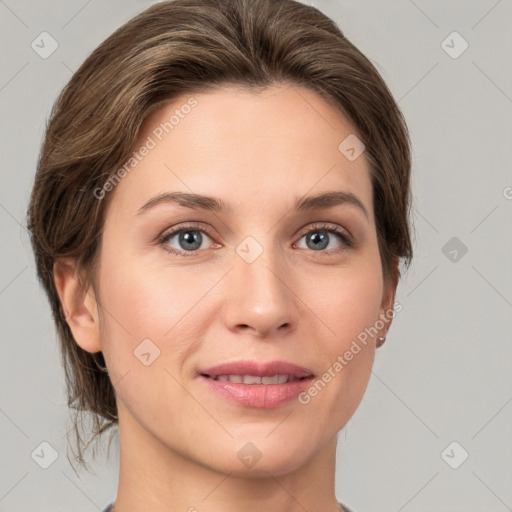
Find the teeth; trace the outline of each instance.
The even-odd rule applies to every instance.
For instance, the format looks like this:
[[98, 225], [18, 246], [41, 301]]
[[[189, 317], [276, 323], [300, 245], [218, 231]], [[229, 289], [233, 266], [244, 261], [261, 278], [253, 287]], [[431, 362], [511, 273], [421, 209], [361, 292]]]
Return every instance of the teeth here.
[[213, 378], [214, 380], [221, 381], [227, 381], [235, 383], [240, 383], [252, 385], [255, 384], [282, 384], [287, 382], [299, 380], [297, 378], [284, 374], [279, 374], [272, 376], [264, 376], [264, 377], [249, 375], [219, 375]]
[[243, 379], [243, 383], [246, 384], [261, 384], [262, 382], [262, 378], [258, 376], [253, 376], [249, 375], [245, 376], [244, 374]]

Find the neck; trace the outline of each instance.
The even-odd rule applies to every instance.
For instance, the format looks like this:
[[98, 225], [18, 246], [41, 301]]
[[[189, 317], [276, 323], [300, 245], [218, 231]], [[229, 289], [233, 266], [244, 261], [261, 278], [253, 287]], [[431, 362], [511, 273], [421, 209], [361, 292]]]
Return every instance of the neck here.
[[143, 510], [155, 512], [172, 512], [176, 511], [199, 512], [206, 510], [210, 512], [255, 512], [265, 510], [276, 512], [302, 512], [306, 510], [313, 512], [336, 512], [340, 510], [336, 498], [334, 488], [336, 437], [304, 465], [292, 472], [275, 476], [269, 472], [256, 478], [223, 473], [189, 458], [161, 443], [140, 426], [121, 406], [119, 412], [120, 468], [118, 489], [114, 512], [133, 512]]

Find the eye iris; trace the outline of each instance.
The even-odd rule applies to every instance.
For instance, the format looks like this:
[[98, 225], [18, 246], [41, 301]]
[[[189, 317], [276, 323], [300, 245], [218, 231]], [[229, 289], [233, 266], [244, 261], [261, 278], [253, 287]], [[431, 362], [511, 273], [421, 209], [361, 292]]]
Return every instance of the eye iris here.
[[[186, 250], [191, 250], [198, 249], [201, 245], [202, 237], [199, 231], [194, 231], [188, 230], [190, 231], [185, 231], [180, 233], [179, 240], [180, 245]], [[192, 244], [192, 246], [187, 246], [183, 244]]]
[[[311, 234], [307, 236], [308, 244], [308, 247], [314, 250], [323, 249], [328, 246], [328, 236], [325, 231], [316, 231]], [[309, 240], [315, 245], [311, 246], [309, 245]]]

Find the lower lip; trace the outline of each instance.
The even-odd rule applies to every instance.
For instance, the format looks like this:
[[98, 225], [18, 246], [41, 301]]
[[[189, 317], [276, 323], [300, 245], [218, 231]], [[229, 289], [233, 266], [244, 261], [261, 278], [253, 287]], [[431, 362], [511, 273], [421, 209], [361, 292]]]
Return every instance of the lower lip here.
[[200, 376], [200, 377], [212, 391], [227, 399], [232, 401], [241, 406], [257, 408], [276, 408], [295, 398], [309, 387], [313, 378], [305, 378], [301, 380], [278, 384], [249, 384], [237, 383], [226, 381], [217, 381], [208, 377]]

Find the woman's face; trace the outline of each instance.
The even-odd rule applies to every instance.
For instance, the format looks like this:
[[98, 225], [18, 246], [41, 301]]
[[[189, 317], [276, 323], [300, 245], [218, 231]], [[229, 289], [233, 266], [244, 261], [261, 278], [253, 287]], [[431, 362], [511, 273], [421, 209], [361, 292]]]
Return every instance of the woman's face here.
[[[368, 164], [355, 139], [339, 144], [355, 132], [344, 117], [309, 89], [275, 86], [260, 92], [231, 88], [209, 93], [184, 95], [157, 111], [146, 121], [137, 144], [138, 155], [110, 193], [97, 276], [100, 325], [98, 336], [117, 395], [121, 431], [133, 442], [161, 454], [168, 450], [197, 463], [226, 473], [267, 472], [277, 475], [294, 470], [323, 451], [355, 411], [367, 386], [374, 356], [376, 336], [363, 336], [392, 305], [394, 289], [384, 287], [377, 241]], [[338, 192], [337, 200], [311, 201], [311, 197]], [[190, 193], [214, 199], [190, 198]], [[173, 201], [171, 194], [184, 194]], [[312, 387], [318, 378], [316, 394]]]

